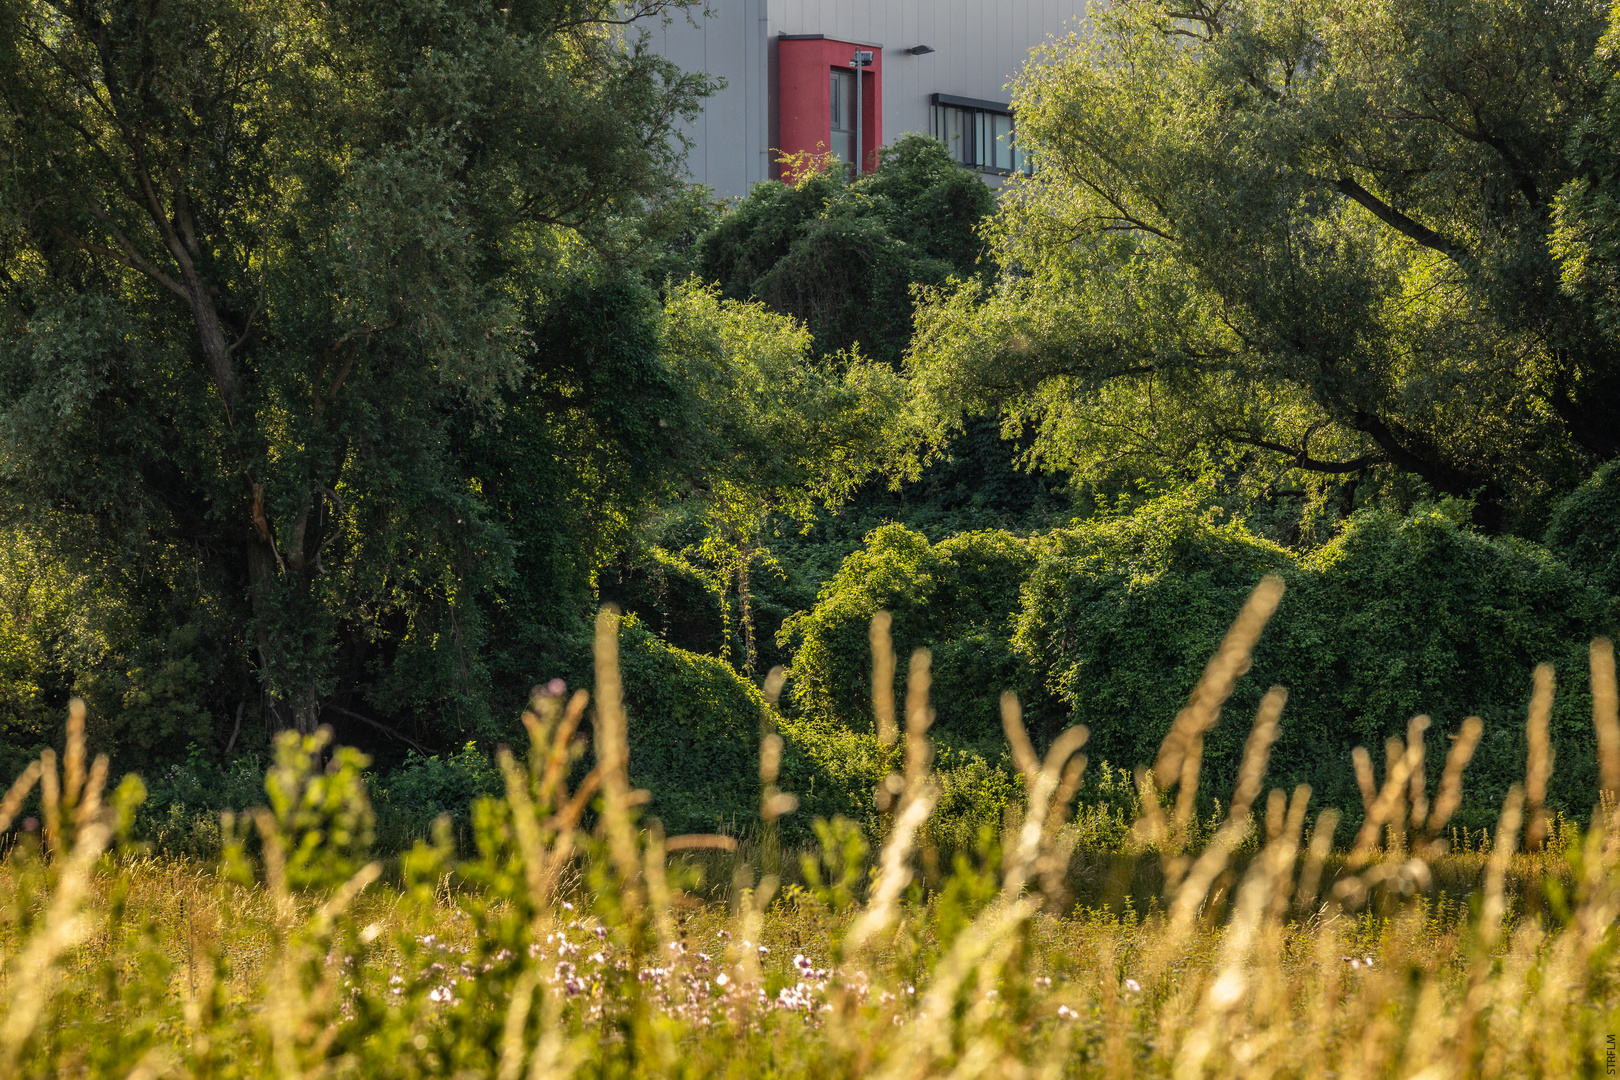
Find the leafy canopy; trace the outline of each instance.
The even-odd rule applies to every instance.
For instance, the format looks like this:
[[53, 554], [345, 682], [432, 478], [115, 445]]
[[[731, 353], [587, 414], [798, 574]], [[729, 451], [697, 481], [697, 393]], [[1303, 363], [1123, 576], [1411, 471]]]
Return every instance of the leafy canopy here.
[[1560, 189], [1583, 173], [1613, 175], [1610, 151], [1569, 158], [1565, 145], [1613, 79], [1588, 64], [1605, 24], [1605, 3], [1426, 0], [1417, 3], [1194, 0], [1173, 10], [1151, 0], [1118, 0], [1093, 12], [1093, 32], [1053, 44], [1023, 75], [1016, 94], [1021, 143], [1033, 151], [1038, 170], [1006, 195], [991, 230], [1000, 280], [942, 287], [919, 312], [912, 352], [924, 417], [943, 432], [964, 413], [992, 413], [1039, 430], [1033, 458], [1102, 485], [1158, 476], [1217, 475], [1260, 499], [1318, 491], [1347, 479], [1386, 486], [1413, 475], [1435, 493], [1477, 501], [1477, 521], [1493, 530], [1535, 518], [1549, 494], [1572, 486], [1594, 463], [1620, 454], [1620, 351], [1593, 303], [1565, 288], [1547, 239]]
[[909, 133], [879, 152], [878, 169], [851, 182], [827, 161], [806, 163], [793, 184], [760, 183], [699, 242], [694, 253], [695, 266], [705, 280], [718, 282], [727, 298], [760, 300], [776, 311], [797, 316], [805, 323], [823, 355], [858, 346], [868, 355], [897, 365], [912, 332], [913, 286], [975, 275], [984, 247], [976, 227], [995, 207], [991, 192], [975, 175], [958, 167], [938, 141]]
[[[467, 728], [485, 687], [479, 652], [490, 623], [482, 604], [513, 574], [517, 537], [488, 492], [501, 484], [594, 492], [609, 510], [661, 468], [652, 430], [680, 393], [648, 333], [636, 275], [696, 213], [680, 176], [676, 121], [694, 115], [707, 86], [625, 36], [624, 25], [681, 6], [681, 0], [517, 0], [499, 7], [449, 0], [6, 2], [0, 8], [0, 473], [7, 524], [52, 521], [59, 555], [111, 565], [137, 641], [192, 624], [219, 673], [206, 712], [227, 718], [237, 700], [263, 706], [267, 725], [311, 728], [334, 707], [360, 716], [372, 686], [417, 725]], [[588, 297], [616, 322], [619, 364], [598, 372], [567, 306]], [[559, 452], [532, 454], [489, 437], [507, 418]], [[402, 658], [437, 685], [386, 688]], [[570, 444], [547, 432], [566, 419], [586, 420], [587, 437]], [[467, 451], [480, 441], [498, 457], [475, 465]]]

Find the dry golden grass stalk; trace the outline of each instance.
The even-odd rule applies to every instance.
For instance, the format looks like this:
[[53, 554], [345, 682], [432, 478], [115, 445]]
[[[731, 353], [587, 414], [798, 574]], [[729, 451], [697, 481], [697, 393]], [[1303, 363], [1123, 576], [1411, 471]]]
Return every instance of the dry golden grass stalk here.
[[[1238, 892], [1234, 912], [1221, 938], [1215, 977], [1208, 982], [1198, 1003], [1194, 1026], [1179, 1048], [1173, 1067], [1174, 1077], [1202, 1078], [1206, 1061], [1229, 1040], [1230, 1018], [1240, 1008], [1257, 981], [1265, 982], [1265, 972], [1251, 969], [1251, 956], [1264, 947], [1280, 948], [1281, 940], [1271, 932], [1269, 913], [1285, 910], [1289, 880], [1310, 789], [1297, 789], [1292, 810], [1286, 817], [1283, 807], [1286, 798], [1280, 790], [1273, 790], [1268, 801], [1268, 843], [1257, 858], [1251, 861]], [[1271, 995], [1280, 993], [1274, 986]]]
[[779, 772], [781, 756], [784, 744], [780, 736], [774, 734], [765, 736], [761, 741], [759, 775], [762, 785], [770, 785], [775, 783]]
[[1550, 719], [1555, 689], [1553, 668], [1544, 662], [1536, 667], [1533, 679], [1533, 689], [1527, 724], [1528, 750], [1525, 794], [1528, 823], [1525, 835], [1526, 850], [1539, 850], [1548, 832], [1544, 805], [1548, 781], [1553, 769], [1553, 752], [1549, 736]]
[[767, 705], [774, 706], [778, 703], [786, 680], [786, 669], [780, 665], [775, 665], [768, 671], [762, 686], [762, 693]]
[[[1293, 883], [1293, 870], [1297, 860], [1299, 843], [1302, 837], [1304, 821], [1312, 791], [1309, 785], [1301, 784], [1296, 786], [1291, 799], [1288, 803], [1285, 817], [1279, 814], [1282, 818], [1281, 827], [1276, 835], [1272, 837], [1272, 844], [1282, 843], [1272, 848], [1274, 853], [1270, 867], [1273, 883], [1270, 917], [1273, 924], [1280, 926], [1286, 914], [1294, 894]], [[1281, 790], [1275, 790], [1273, 794], [1280, 796]]]
[[512, 810], [513, 832], [523, 864], [525, 878], [530, 895], [537, 909], [544, 907], [549, 899], [551, 890], [548, 872], [548, 860], [537, 810], [530, 796], [528, 774], [519, 767], [510, 753], [503, 748], [496, 757], [506, 783], [507, 798]]
[[1254, 799], [1258, 795], [1269, 761], [1270, 750], [1278, 735], [1280, 714], [1287, 700], [1287, 690], [1274, 686], [1267, 692], [1260, 705], [1247, 740], [1228, 816], [1236, 820], [1247, 815]]
[[772, 823], [783, 815], [793, 812], [798, 807], [798, 797], [792, 794], [779, 791], [776, 786], [784, 743], [780, 736], [773, 733], [765, 736], [761, 739], [760, 776], [762, 789], [760, 815], [763, 822]]
[[892, 746], [898, 737], [898, 728], [895, 715], [894, 684], [896, 661], [891, 638], [892, 617], [888, 611], [879, 610], [872, 618], [869, 631], [873, 660], [872, 683], [872, 698], [877, 736], [881, 745]]
[[1021, 719], [1021, 711], [1014, 695], [1007, 694], [1002, 697], [1002, 717], [1026, 780], [1027, 807], [1018, 842], [1011, 853], [1004, 871], [1003, 895], [1009, 899], [1021, 891], [1040, 860], [1045, 843], [1049, 841], [1048, 817], [1060, 787], [1062, 776], [1071, 758], [1084, 744], [1090, 732], [1082, 725], [1075, 725], [1061, 732], [1049, 750], [1045, 762], [1038, 765]]
[[1591, 686], [1593, 698], [1593, 720], [1596, 731], [1602, 788], [1613, 796], [1620, 797], [1620, 700], [1617, 696], [1616, 669], [1613, 643], [1607, 638], [1597, 638], [1590, 645]]
[[928, 698], [930, 683], [930, 653], [921, 648], [913, 653], [908, 679], [906, 710], [906, 775], [896, 816], [880, 856], [878, 872], [865, 910], [856, 918], [845, 938], [845, 948], [853, 952], [863, 948], [892, 923], [900, 897], [913, 877], [909, 861], [915, 838], [937, 801], [937, 789], [930, 778], [931, 750], [927, 734], [933, 715]]
[[1315, 904], [1320, 886], [1321, 873], [1327, 857], [1331, 852], [1332, 840], [1339, 818], [1338, 811], [1326, 809], [1319, 814], [1312, 833], [1312, 837], [1300, 875], [1294, 905], [1296, 911], [1304, 912]]
[[673, 915], [673, 897], [668, 883], [666, 863], [666, 845], [661, 826], [655, 820], [649, 828], [644, 853], [644, 872], [647, 888], [649, 907], [660, 948], [659, 955], [661, 963], [673, 963], [676, 958], [678, 934]]
[[927, 732], [934, 718], [934, 712], [929, 703], [931, 683], [931, 653], [925, 649], [917, 649], [912, 655], [909, 669], [906, 702], [905, 791], [904, 799], [909, 799], [913, 790], [926, 778], [932, 761], [932, 748]]
[[1370, 813], [1378, 791], [1369, 753], [1363, 746], [1356, 746], [1351, 753], [1354, 772], [1363, 803], [1364, 812]]
[[1251, 822], [1246, 818], [1225, 821], [1191, 865], [1175, 890], [1163, 930], [1144, 955], [1143, 974], [1149, 978], [1156, 978], [1166, 970], [1193, 932], [1198, 914], [1208, 896], [1210, 888], [1228, 865], [1230, 858], [1249, 833]]
[[[85, 795], [85, 805], [95, 807], [95, 813], [80, 815], [74, 846], [67, 858], [38, 930], [31, 934], [10, 969], [6, 989], [4, 1020], [0, 1022], [0, 1079], [19, 1074], [19, 1057], [55, 992], [60, 977], [55, 963], [62, 954], [86, 938], [93, 928], [81, 912], [94, 866], [112, 837], [112, 825], [100, 811], [100, 800], [107, 773], [106, 758], [100, 756], [87, 780], [83, 772], [83, 705], [75, 699], [70, 714], [69, 758], [72, 796]], [[53, 838], [60, 838], [60, 801], [55, 755], [48, 747], [11, 787], [0, 810], [10, 821], [36, 777], [42, 778], [48, 830]], [[72, 738], [73, 719], [77, 717], [78, 739]]]
[[75, 808], [85, 781], [85, 740], [84, 736], [85, 706], [81, 699], [75, 698], [69, 701], [63, 769], [63, 809], [70, 812]]
[[603, 807], [602, 823], [609, 850], [624, 889], [627, 902], [633, 902], [635, 891], [633, 883], [640, 869], [640, 860], [636, 847], [636, 836], [630, 815], [632, 803], [628, 772], [628, 724], [623, 705], [622, 686], [618, 660], [618, 634], [620, 618], [613, 610], [603, 609], [597, 616], [594, 645], [595, 695], [596, 709], [593, 717], [598, 765], [602, 776]]
[[1384, 785], [1368, 813], [1345, 864], [1353, 870], [1366, 863], [1378, 847], [1380, 831], [1391, 820], [1403, 798], [1412, 769], [1419, 757], [1417, 748], [1408, 748], [1397, 758], [1386, 776]]
[[42, 927], [31, 935], [11, 967], [6, 988], [5, 1017], [0, 1023], [0, 1080], [6, 1080], [19, 1075], [19, 1058], [59, 985], [58, 958], [89, 936], [93, 926], [81, 911], [94, 867], [112, 836], [111, 824], [98, 819], [79, 831], [74, 849], [67, 857], [43, 919]]
[[1410, 777], [1408, 797], [1411, 826], [1414, 833], [1423, 828], [1429, 809], [1427, 798], [1426, 771], [1425, 767], [1426, 751], [1424, 735], [1431, 723], [1427, 715], [1414, 716], [1407, 727], [1407, 747], [1416, 747], [1417, 757]]
[[1031, 789], [1039, 770], [1039, 761], [1022, 722], [1021, 705], [1015, 693], [1008, 691], [1001, 694], [1000, 709], [1003, 728], [1009, 743], [1014, 765], [1024, 777], [1027, 792]]
[[36, 782], [40, 779], [42, 772], [41, 761], [35, 760], [28, 765], [12, 784], [0, 802], [0, 834], [10, 828], [11, 824]]
[[845, 948], [852, 953], [864, 947], [893, 922], [900, 897], [913, 878], [909, 860], [916, 834], [931, 812], [937, 796], [931, 785], [923, 783], [916, 794], [898, 813], [882, 851], [877, 876], [865, 908], [852, 924], [845, 939]]
[[1074, 755], [1063, 767], [1062, 777], [1047, 816], [1046, 834], [1042, 842], [1042, 854], [1034, 870], [1041, 876], [1041, 886], [1053, 911], [1067, 907], [1070, 896], [1063, 882], [1075, 847], [1075, 838], [1064, 838], [1060, 830], [1069, 817], [1069, 809], [1079, 789], [1088, 761], [1084, 753]]
[[1524, 789], [1519, 785], [1513, 785], [1506, 796], [1503, 809], [1498, 821], [1494, 844], [1487, 864], [1484, 882], [1484, 895], [1478, 931], [1482, 946], [1487, 953], [1496, 942], [1506, 909], [1505, 890], [1506, 874], [1517, 847], [1518, 834], [1523, 815]]
[[[1403, 850], [1405, 845], [1403, 825], [1405, 814], [1406, 788], [1403, 787], [1395, 793], [1395, 801], [1392, 807], [1388, 810], [1385, 821], [1387, 830], [1388, 842], [1387, 846], [1392, 850]], [[1385, 742], [1386, 756], [1386, 778], [1395, 772], [1405, 754], [1407, 744], [1399, 738], [1390, 738]]]
[[1172, 818], [1173, 842], [1178, 850], [1185, 847], [1189, 825], [1194, 817], [1204, 738], [1204, 732], [1193, 732], [1188, 738], [1177, 783], [1177, 796]]
[[1439, 834], [1460, 804], [1462, 793], [1462, 777], [1482, 736], [1483, 724], [1479, 717], [1472, 716], [1465, 719], [1447, 756], [1436, 800], [1427, 824], [1427, 833], [1431, 840]]
[[536, 797], [545, 805], [555, 806], [562, 801], [562, 787], [571, 761], [569, 748], [574, 734], [583, 717], [590, 698], [587, 692], [580, 690], [573, 694], [564, 711], [556, 698], [537, 698], [535, 710], [524, 712], [523, 720], [531, 741], [531, 759], [540, 771], [540, 781]]
[[669, 838], [664, 843], [665, 851], [672, 852], [691, 850], [715, 850], [727, 852], [736, 852], [738, 845], [734, 838], [719, 834], [681, 834]]
[[57, 760], [54, 750], [48, 747], [42, 751], [39, 761], [42, 769], [41, 782], [42, 808], [42, 831], [45, 853], [52, 856], [58, 851], [60, 842], [60, 781], [57, 769]]
[[1141, 814], [1133, 825], [1132, 834], [1138, 844], [1163, 852], [1168, 836], [1168, 824], [1159, 801], [1159, 792], [1150, 769], [1140, 766], [1133, 773]]
[[1162, 788], [1183, 779], [1185, 758], [1193, 749], [1194, 739], [1211, 729], [1218, 720], [1220, 708], [1230, 694], [1237, 679], [1248, 670], [1253, 648], [1283, 595], [1284, 581], [1276, 575], [1267, 575], [1250, 595], [1194, 689], [1187, 704], [1177, 716], [1159, 751], [1153, 770], [1156, 782]]

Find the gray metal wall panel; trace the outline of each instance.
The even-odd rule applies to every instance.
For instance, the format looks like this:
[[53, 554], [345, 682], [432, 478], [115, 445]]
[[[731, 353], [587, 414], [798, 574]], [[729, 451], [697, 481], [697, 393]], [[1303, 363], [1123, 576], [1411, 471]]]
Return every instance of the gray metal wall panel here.
[[[1009, 85], [1029, 60], [1032, 47], [1082, 27], [1087, 0], [708, 0], [714, 15], [693, 27], [678, 13], [667, 27], [649, 27], [654, 49], [684, 68], [724, 77], [729, 85], [708, 101], [703, 117], [687, 131], [695, 143], [687, 159], [692, 178], [723, 196], [741, 195], [769, 174], [775, 123], [772, 107], [775, 39], [782, 34], [822, 34], [830, 38], [880, 43], [884, 52], [884, 135], [887, 143], [910, 131], [930, 130], [930, 95], [939, 93], [1004, 102], [1011, 101]], [[936, 52], [916, 58], [904, 51], [915, 45], [930, 45]]]

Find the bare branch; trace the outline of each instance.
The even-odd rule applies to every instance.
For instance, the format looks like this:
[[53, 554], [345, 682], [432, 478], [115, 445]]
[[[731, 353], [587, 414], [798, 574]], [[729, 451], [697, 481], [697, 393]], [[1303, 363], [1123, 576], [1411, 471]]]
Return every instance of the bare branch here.
[[1424, 226], [1380, 200], [1351, 177], [1341, 177], [1331, 183], [1336, 189], [1368, 210], [1387, 225], [1424, 246], [1448, 256], [1459, 262], [1471, 261], [1472, 256], [1464, 246]]
[[1298, 448], [1241, 433], [1223, 430], [1221, 436], [1233, 442], [1273, 451], [1287, 456], [1294, 466], [1308, 471], [1332, 474], [1343, 474], [1357, 472], [1386, 460], [1382, 454], [1366, 454], [1349, 461], [1334, 462], [1313, 458], [1308, 453], [1308, 435], [1304, 444]]

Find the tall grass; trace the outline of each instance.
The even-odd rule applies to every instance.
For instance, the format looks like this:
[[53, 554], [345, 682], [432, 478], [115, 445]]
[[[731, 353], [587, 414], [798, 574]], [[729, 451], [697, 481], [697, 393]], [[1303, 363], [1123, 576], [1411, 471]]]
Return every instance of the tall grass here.
[[[1603, 787], [1587, 831], [1546, 813], [1540, 797], [1555, 761], [1538, 738], [1555, 687], [1539, 672], [1529, 718], [1530, 766], [1488, 839], [1449, 830], [1480, 728], [1466, 724], [1432, 793], [1422, 781], [1422, 718], [1385, 749], [1382, 780], [1365, 752], [1355, 758], [1366, 818], [1348, 850], [1332, 851], [1332, 812], [1311, 816], [1309, 789], [1265, 790], [1266, 760], [1286, 712], [1286, 693], [1272, 690], [1254, 718], [1237, 786], [1214, 820], [1193, 814], [1202, 746], [1278, 599], [1281, 583], [1267, 581], [1240, 615], [1149, 769], [1085, 782], [1084, 729], [1069, 729], [1040, 757], [1026, 735], [1016, 699], [1003, 698], [1003, 724], [1026, 790], [1022, 813], [972, 851], [934, 851], [924, 826], [940, 794], [929, 742], [928, 656], [913, 656], [904, 711], [879, 698], [879, 732], [904, 743], [903, 768], [873, 792], [887, 825], [876, 853], [849, 821], [817, 822], [818, 843], [797, 865], [776, 847], [774, 823], [794, 802], [776, 786], [779, 749], [765, 717], [760, 840], [744, 852], [727, 836], [669, 836], [638, 816], [611, 614], [598, 620], [595, 695], [536, 699], [527, 715], [528, 757], [500, 756], [507, 793], [474, 808], [475, 853], [458, 859], [447, 823], [388, 868], [366, 856], [373, 824], [358, 754], [284, 734], [267, 781], [268, 808], [221, 822], [226, 854], [218, 868], [147, 855], [126, 840], [142, 787], [131, 777], [108, 797], [105, 759], [85, 765], [82, 709], [71, 712], [63, 762], [47, 751], [0, 801], [0, 828], [7, 828], [37, 785], [44, 815], [1, 862], [0, 1076], [257, 1077], [841, 1077], [1412, 1077], [1608, 1075], [1616, 1027], [1615, 919], [1620, 913], [1620, 740], [1612, 647], [1593, 643], [1592, 676]], [[872, 626], [876, 670], [895, 670], [886, 624]]]

